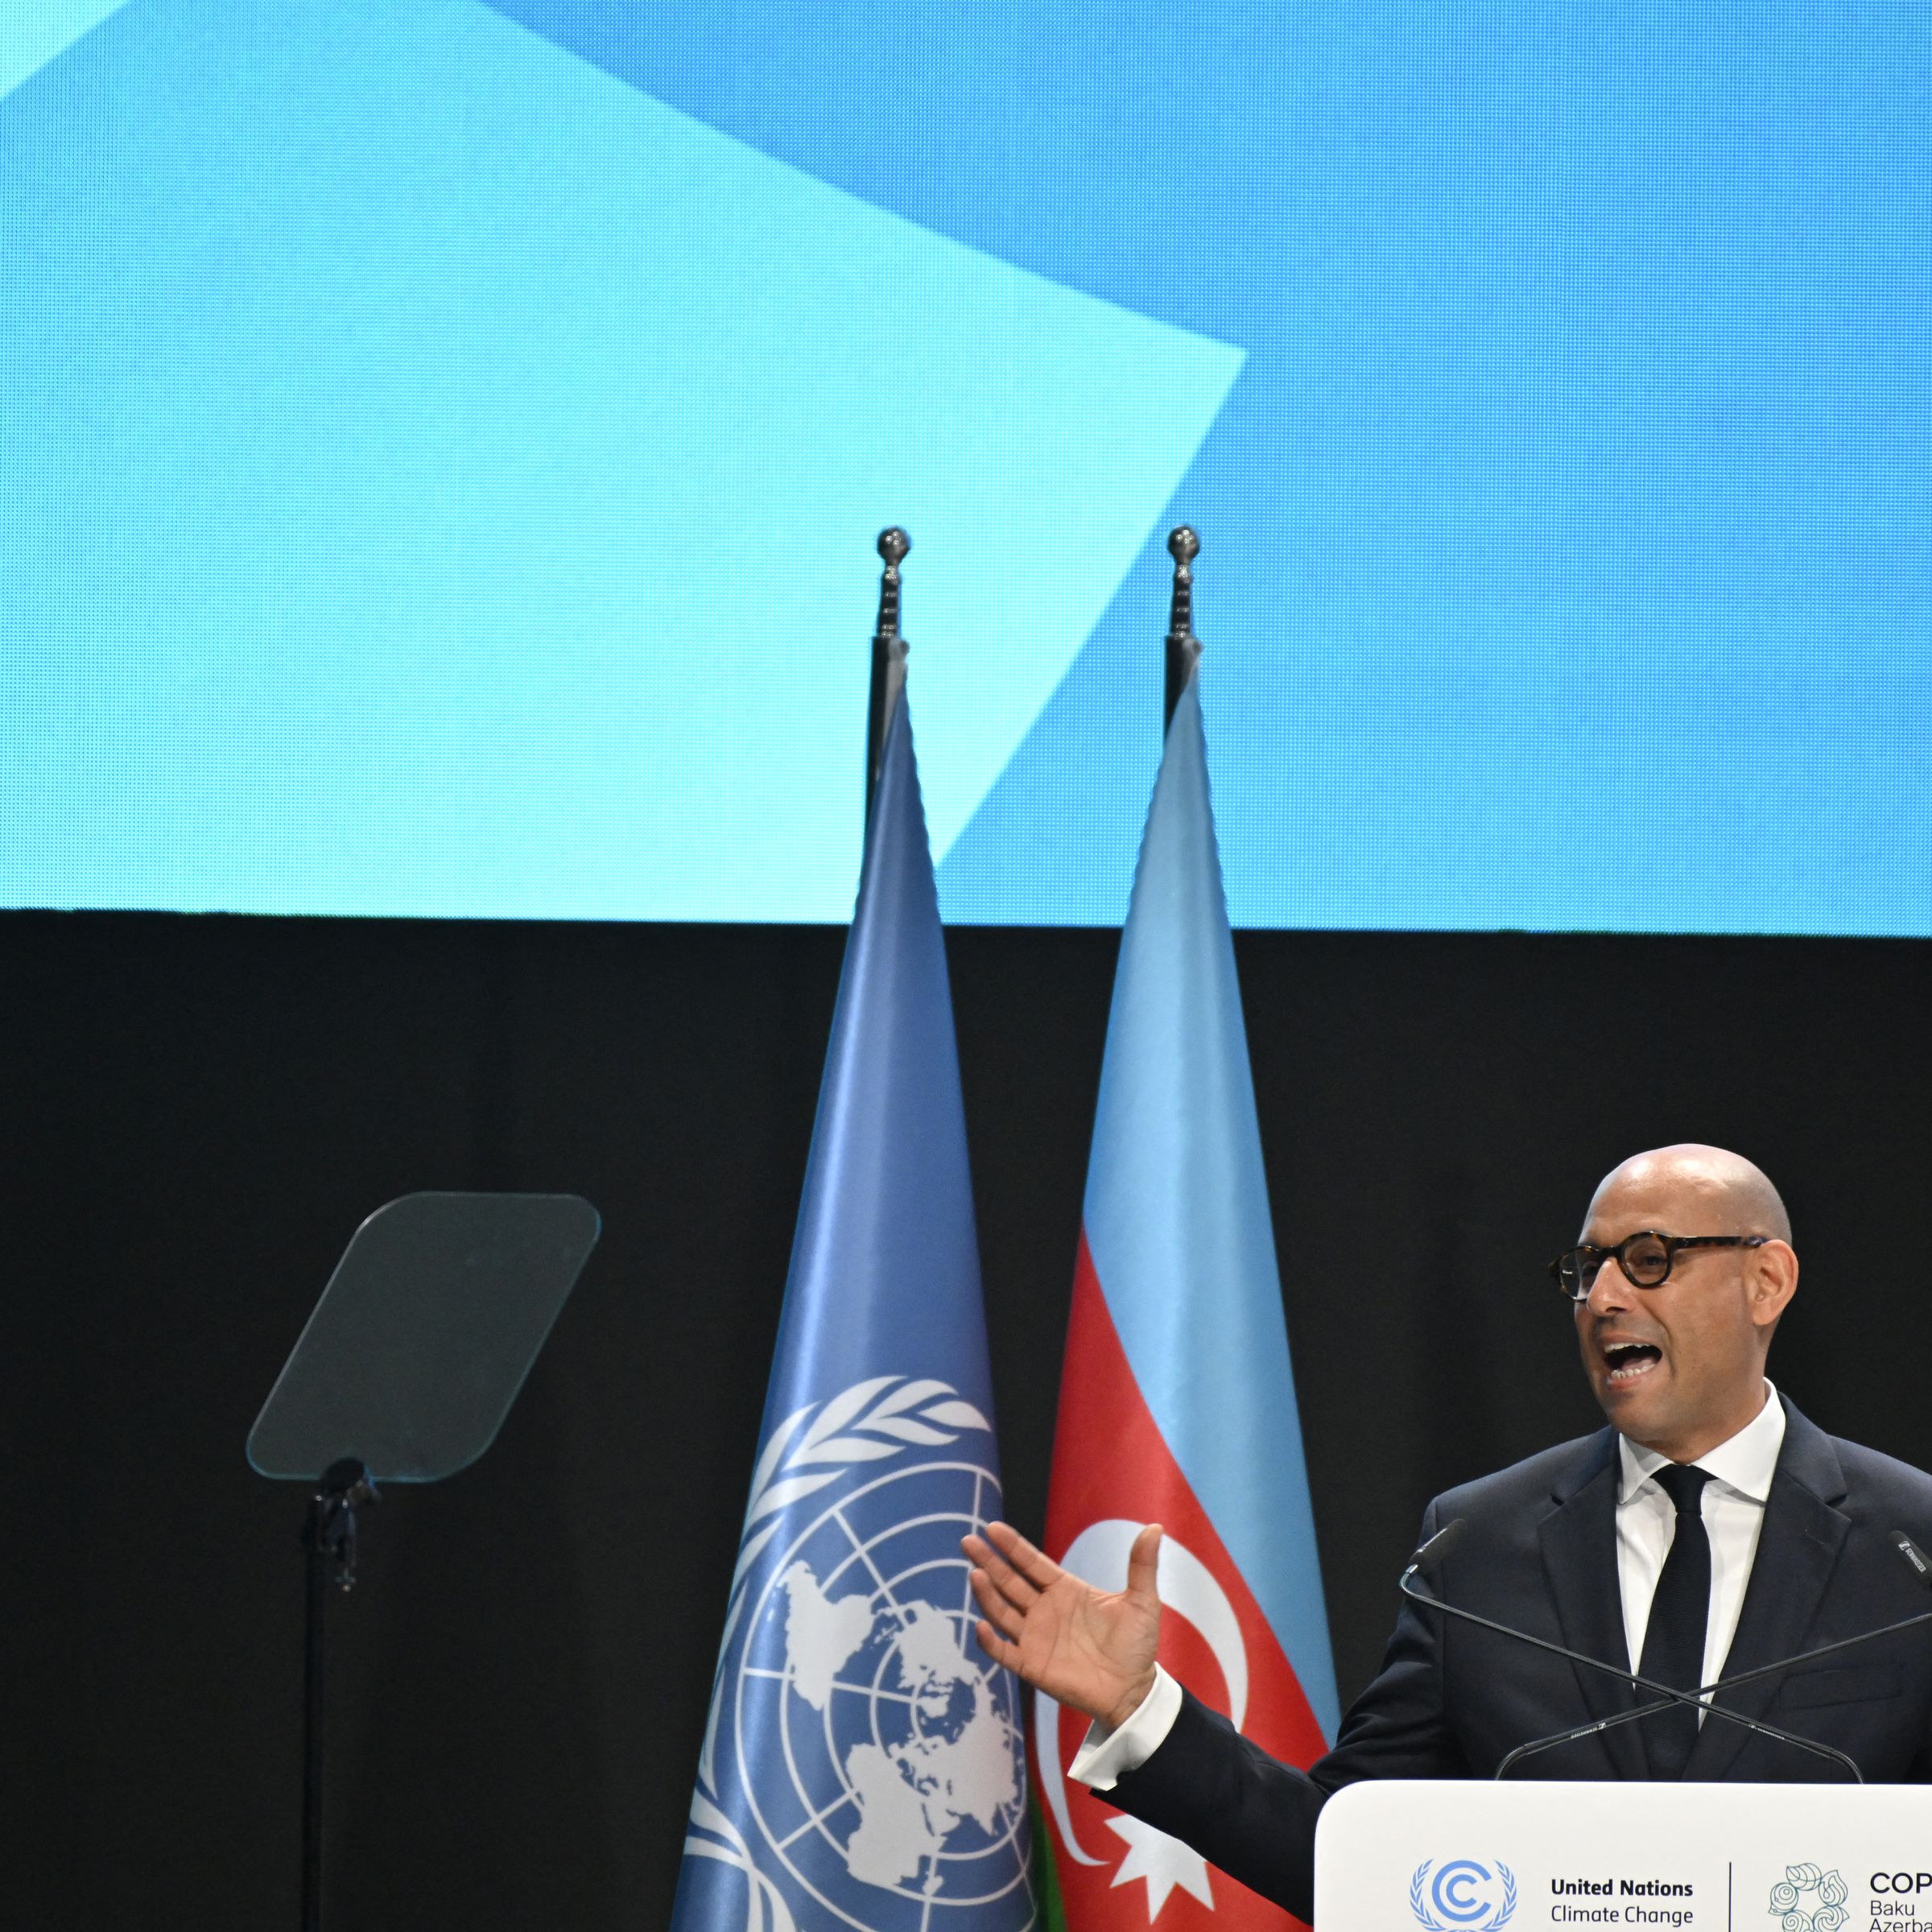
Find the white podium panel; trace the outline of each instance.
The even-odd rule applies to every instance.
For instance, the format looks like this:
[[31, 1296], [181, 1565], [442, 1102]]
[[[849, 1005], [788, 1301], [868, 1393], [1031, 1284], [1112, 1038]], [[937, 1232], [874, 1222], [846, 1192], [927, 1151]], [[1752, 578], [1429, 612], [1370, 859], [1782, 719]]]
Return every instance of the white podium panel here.
[[1315, 1921], [1319, 1932], [1932, 1932], [1932, 1787], [1767, 1785], [1379, 1781], [1345, 1787], [1323, 1808], [1316, 1840]]

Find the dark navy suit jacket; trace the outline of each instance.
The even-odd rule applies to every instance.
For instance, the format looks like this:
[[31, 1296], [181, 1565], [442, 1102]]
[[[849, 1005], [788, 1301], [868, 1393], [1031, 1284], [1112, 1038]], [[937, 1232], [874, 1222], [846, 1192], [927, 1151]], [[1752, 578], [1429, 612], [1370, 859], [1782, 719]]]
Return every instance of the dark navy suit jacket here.
[[[1627, 1683], [1404, 1602], [1380, 1673], [1345, 1715], [1335, 1748], [1305, 1773], [1274, 1760], [1190, 1695], [1162, 1745], [1106, 1794], [1110, 1802], [1187, 1843], [1236, 1878], [1307, 1919], [1312, 1909], [1314, 1825], [1328, 1794], [1363, 1777], [1488, 1777], [1517, 1744], [1602, 1718], [1640, 1701]], [[1736, 1632], [1724, 1670], [1729, 1676], [1932, 1608], [1887, 1536], [1896, 1528], [1932, 1548], [1932, 1476], [1822, 1432], [1786, 1402], [1787, 1424]], [[1605, 1430], [1439, 1496], [1424, 1515], [1423, 1539], [1459, 1517], [1468, 1526], [1429, 1583], [1450, 1602], [1627, 1668], [1614, 1530], [1620, 1467], [1615, 1432]], [[1932, 1782], [1932, 1625], [1728, 1693], [1718, 1702], [1851, 1754], [1870, 1782]], [[1824, 1781], [1835, 1775], [1827, 1761], [1707, 1716], [1684, 1776], [1690, 1781]], [[1650, 1776], [1640, 1719], [1540, 1755], [1515, 1774], [1545, 1779], [1641, 1780]]]

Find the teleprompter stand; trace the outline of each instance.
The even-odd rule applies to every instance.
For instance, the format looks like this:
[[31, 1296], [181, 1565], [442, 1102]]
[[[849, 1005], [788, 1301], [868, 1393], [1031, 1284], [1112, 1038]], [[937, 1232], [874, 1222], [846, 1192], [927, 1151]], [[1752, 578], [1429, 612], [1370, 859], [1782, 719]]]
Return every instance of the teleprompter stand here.
[[375, 1211], [353, 1236], [248, 1437], [247, 1458], [260, 1474], [312, 1486], [303, 1537], [307, 1568], [301, 1925], [303, 1932], [321, 1929], [328, 1600], [332, 1587], [350, 1588], [356, 1579], [357, 1509], [379, 1500], [379, 1483], [433, 1483], [474, 1463], [491, 1444], [601, 1232], [597, 1211], [576, 1195], [425, 1193], [404, 1196]]

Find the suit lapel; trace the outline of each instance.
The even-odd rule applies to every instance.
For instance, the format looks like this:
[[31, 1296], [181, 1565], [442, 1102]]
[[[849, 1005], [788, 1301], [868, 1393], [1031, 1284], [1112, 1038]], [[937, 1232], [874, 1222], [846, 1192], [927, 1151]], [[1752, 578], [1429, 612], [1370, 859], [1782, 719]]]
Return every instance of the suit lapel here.
[[[1615, 1432], [1606, 1430], [1587, 1446], [1576, 1469], [1575, 1482], [1553, 1492], [1557, 1507], [1538, 1527], [1542, 1558], [1565, 1643], [1571, 1649], [1621, 1667], [1627, 1662], [1629, 1650], [1623, 1621], [1616, 1554], [1615, 1513], [1619, 1468]], [[1608, 1674], [1571, 1666], [1585, 1707], [1594, 1719], [1604, 1719], [1633, 1707], [1630, 1685]], [[1633, 1724], [1625, 1723], [1599, 1735], [1618, 1778], [1642, 1779], [1647, 1770]]]
[[[1776, 1662], [1803, 1648], [1851, 1525], [1835, 1505], [1846, 1494], [1842, 1468], [1830, 1439], [1786, 1402], [1786, 1432], [1773, 1476], [1737, 1629], [1724, 1666], [1724, 1675], [1733, 1675]], [[1743, 1727], [1707, 1716], [1684, 1774], [1687, 1781], [1723, 1780], [1750, 1734]], [[1782, 1678], [1774, 1676], [1721, 1696], [1718, 1701], [1744, 1715], [1762, 1719], [1776, 1697]]]

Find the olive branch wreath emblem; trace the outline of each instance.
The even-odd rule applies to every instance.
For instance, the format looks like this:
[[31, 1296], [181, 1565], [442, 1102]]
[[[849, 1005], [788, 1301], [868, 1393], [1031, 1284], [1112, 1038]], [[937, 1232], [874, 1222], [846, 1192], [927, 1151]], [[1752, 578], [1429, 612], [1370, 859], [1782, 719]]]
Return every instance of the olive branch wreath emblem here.
[[967, 1428], [990, 1433], [991, 1423], [947, 1383], [886, 1375], [850, 1387], [823, 1405], [815, 1419], [807, 1422], [818, 1405], [806, 1405], [779, 1424], [761, 1456], [754, 1474], [734, 1585], [779, 1526], [766, 1520], [786, 1505], [832, 1483], [848, 1465], [894, 1458], [909, 1447], [938, 1447], [952, 1443]]
[[813, 1494], [857, 1467], [891, 1459], [910, 1447], [939, 1448], [950, 1445], [968, 1430], [992, 1434], [989, 1419], [943, 1381], [887, 1375], [855, 1384], [821, 1404], [806, 1404], [780, 1422], [762, 1451], [753, 1475], [734, 1573], [684, 1851], [742, 1871], [747, 1880], [745, 1932], [799, 1932], [782, 1889], [760, 1866], [755, 1849], [720, 1803], [715, 1751], [724, 1699], [722, 1676], [748, 1596], [748, 1572], [782, 1525], [785, 1505]]
[[[952, 1444], [967, 1430], [992, 1433], [992, 1423], [950, 1385], [937, 1380], [886, 1375], [855, 1384], [824, 1402], [803, 1405], [780, 1422], [765, 1446], [754, 1471], [720, 1649], [720, 1671], [731, 1648], [747, 1599], [745, 1583], [751, 1567], [781, 1527], [783, 1509], [838, 1480], [855, 1467], [891, 1459], [910, 1447], [937, 1448]], [[711, 1711], [700, 1761], [699, 1776], [703, 1791], [717, 1794], [714, 1750], [722, 1702], [715, 1681]]]
[[1505, 1884], [1502, 1902], [1485, 1921], [1451, 1926], [1443, 1925], [1430, 1913], [1425, 1895], [1425, 1881], [1434, 1860], [1426, 1860], [1415, 1870], [1410, 1888], [1410, 1901], [1414, 1917], [1429, 1932], [1498, 1932], [1510, 1922], [1518, 1906], [1518, 1890], [1512, 1870], [1498, 1861], [1495, 1868]]

